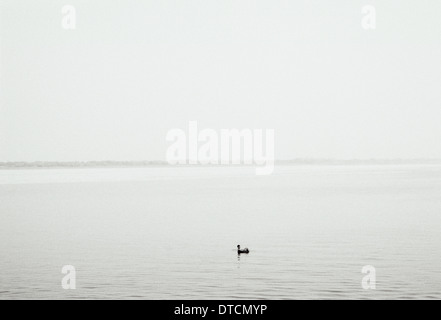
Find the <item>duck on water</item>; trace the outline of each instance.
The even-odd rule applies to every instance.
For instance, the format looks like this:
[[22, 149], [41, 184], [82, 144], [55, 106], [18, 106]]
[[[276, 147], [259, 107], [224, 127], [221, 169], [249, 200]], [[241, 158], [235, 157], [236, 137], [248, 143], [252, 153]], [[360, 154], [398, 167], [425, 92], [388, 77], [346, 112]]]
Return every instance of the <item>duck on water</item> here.
[[238, 252], [238, 254], [248, 254], [250, 252], [248, 248], [241, 249], [241, 246], [239, 245], [237, 246]]

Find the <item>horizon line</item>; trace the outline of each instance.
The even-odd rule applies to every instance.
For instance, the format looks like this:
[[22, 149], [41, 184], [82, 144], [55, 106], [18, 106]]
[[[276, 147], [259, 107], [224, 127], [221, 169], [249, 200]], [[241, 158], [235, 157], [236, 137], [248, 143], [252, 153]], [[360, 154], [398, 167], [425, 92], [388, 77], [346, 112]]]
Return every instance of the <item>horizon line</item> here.
[[[88, 161], [0, 161], [0, 168], [40, 168], [63, 167], [67, 168], [84, 167], [108, 167], [115, 166], [119, 167], [154, 166], [189, 166], [193, 167], [214, 166], [252, 166], [254, 165], [238, 164], [234, 165], [212, 164], [205, 165], [197, 164], [182, 164], [174, 165], [170, 164], [166, 161], [156, 160], [92, 160]], [[441, 164], [441, 158], [381, 158], [359, 159], [318, 158], [298, 158], [286, 160], [279, 159], [274, 161], [275, 164], [284, 164], [288, 165], [303, 164], [310, 164], [314, 165], [325, 164], [332, 164], [336, 165], [341, 164]]]

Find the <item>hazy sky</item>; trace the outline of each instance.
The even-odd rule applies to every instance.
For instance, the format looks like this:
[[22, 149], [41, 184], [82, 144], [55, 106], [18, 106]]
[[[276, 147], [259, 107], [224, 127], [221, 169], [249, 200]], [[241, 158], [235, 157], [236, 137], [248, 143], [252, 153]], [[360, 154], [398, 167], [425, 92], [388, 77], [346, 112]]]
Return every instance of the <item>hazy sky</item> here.
[[[187, 128], [189, 120], [197, 120], [202, 128], [275, 128], [276, 158], [441, 158], [441, 0], [387, 0], [290, 1], [270, 0], [131, 0], [119, 1], [97, 0], [1, 0], [1, 26], [0, 161], [73, 160], [164, 160], [167, 146], [166, 133], [171, 128]], [[69, 32], [61, 27], [61, 8], [68, 3], [77, 8], [77, 29]], [[362, 7], [367, 4], [375, 5], [377, 12], [377, 29], [368, 31], [361, 27]]]

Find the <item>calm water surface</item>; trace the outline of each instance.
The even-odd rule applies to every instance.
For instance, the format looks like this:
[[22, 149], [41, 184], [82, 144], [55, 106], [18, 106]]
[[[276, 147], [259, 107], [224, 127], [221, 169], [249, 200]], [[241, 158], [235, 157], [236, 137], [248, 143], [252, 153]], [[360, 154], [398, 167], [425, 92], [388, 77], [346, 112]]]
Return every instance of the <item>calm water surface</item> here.
[[[406, 299], [441, 299], [441, 166], [413, 166], [278, 166], [273, 176], [255, 177], [253, 168], [166, 168], [0, 170], [0, 299], [90, 298], [173, 299]], [[68, 291], [61, 289], [62, 265], [74, 265], [77, 272], [77, 291]], [[375, 266], [377, 274], [377, 291], [362, 290], [362, 269], [366, 265]], [[252, 254], [238, 257], [235, 250], [237, 244], [249, 247]]]

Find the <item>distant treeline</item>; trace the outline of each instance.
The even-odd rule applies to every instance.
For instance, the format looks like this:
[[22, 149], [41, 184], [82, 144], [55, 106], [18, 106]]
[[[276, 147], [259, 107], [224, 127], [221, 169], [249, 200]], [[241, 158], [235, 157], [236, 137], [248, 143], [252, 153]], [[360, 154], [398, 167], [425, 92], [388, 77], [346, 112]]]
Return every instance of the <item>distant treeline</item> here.
[[[88, 168], [111, 167], [138, 167], [161, 166], [168, 166], [169, 164], [164, 161], [97, 161], [75, 162], [52, 162], [39, 161], [35, 162], [0, 162], [0, 169], [3, 168]], [[275, 162], [278, 165], [397, 165], [416, 164], [441, 164], [441, 159], [388, 159], [346, 160], [324, 159], [296, 159], [294, 160], [279, 160]], [[190, 165], [182, 165], [186, 167]]]
[[354, 159], [350, 160], [332, 159], [297, 159], [293, 160], [282, 160], [276, 161], [277, 164], [282, 165], [288, 165], [292, 164], [303, 165], [367, 165], [394, 165], [417, 164], [441, 164], [441, 159]]
[[101, 167], [137, 167], [154, 166], [169, 165], [165, 162], [157, 161], [98, 161], [76, 162], [51, 162], [39, 161], [37, 162], [0, 162], [0, 168], [64, 168]]

